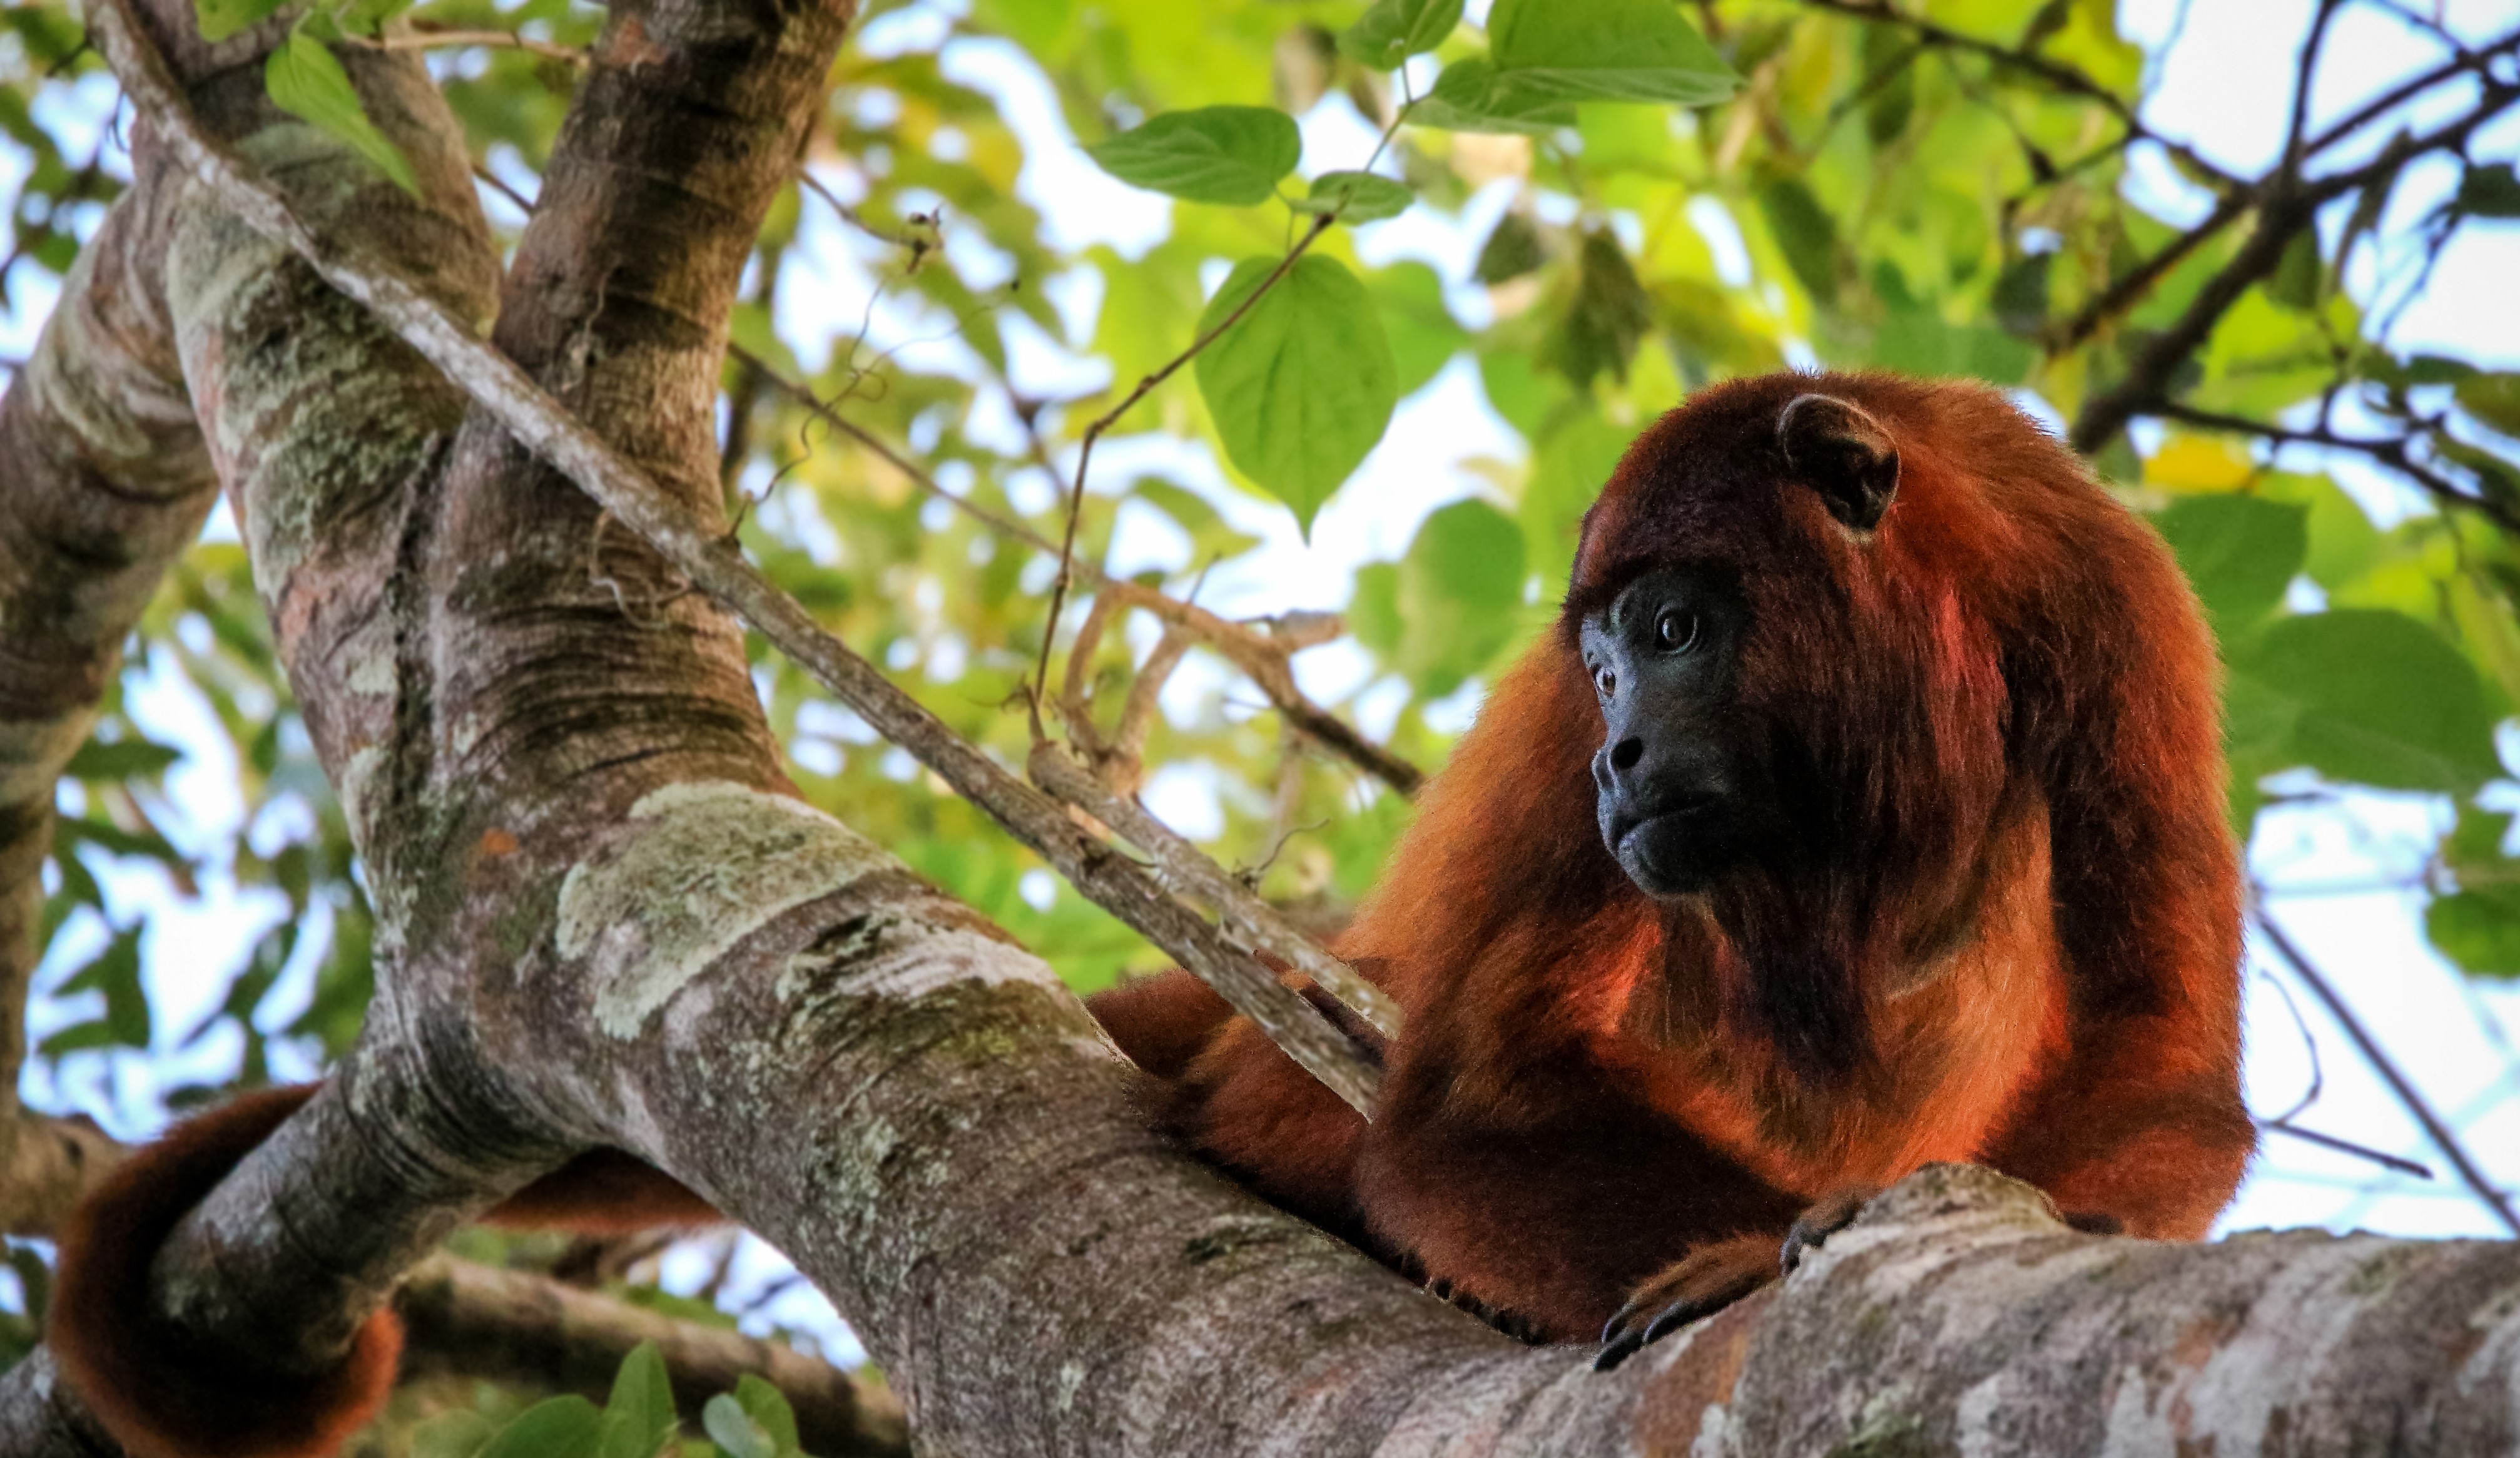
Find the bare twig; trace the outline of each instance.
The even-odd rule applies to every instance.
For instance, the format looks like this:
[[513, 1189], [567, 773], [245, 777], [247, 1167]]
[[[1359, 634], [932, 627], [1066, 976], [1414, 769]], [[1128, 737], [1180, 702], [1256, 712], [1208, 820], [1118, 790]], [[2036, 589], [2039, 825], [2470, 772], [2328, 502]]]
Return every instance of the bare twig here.
[[2414, 1161], [2381, 1151], [2336, 1136], [2300, 1127], [2279, 1119], [2260, 1120], [2259, 1127], [2372, 1162], [2390, 1170], [2429, 1180], [2435, 1177], [2430, 1167]]
[[2312, 138], [2305, 148], [2306, 155], [2317, 156], [2402, 105], [2428, 90], [2468, 74], [2487, 74], [2487, 67], [2495, 58], [2520, 51], [2520, 30], [2514, 30], [2383, 93]]
[[938, 221], [931, 213], [914, 214], [909, 220], [915, 228], [924, 228], [924, 233], [897, 233], [880, 227], [867, 220], [859, 209], [839, 198], [800, 161], [794, 171], [800, 186], [824, 202], [833, 212], [854, 229], [878, 241], [906, 250], [910, 255], [905, 272], [917, 273], [927, 255], [940, 246]]
[[2297, 64], [2291, 113], [2283, 152], [2282, 169], [2288, 175], [2298, 176], [2307, 158], [2306, 143], [2311, 91], [2326, 33], [2343, 0], [2319, 0]]
[[[738, 543], [701, 521], [554, 398], [503, 353], [476, 338], [463, 319], [356, 245], [318, 236], [259, 172], [204, 132], [126, 8], [128, 0], [96, 0], [88, 12], [91, 31], [136, 108], [150, 115], [170, 155], [248, 226], [291, 250], [430, 362], [527, 448], [566, 476], [685, 576], [778, 647], [887, 739], [903, 748], [1045, 859], [1072, 884], [1206, 981], [1311, 1073], [1363, 1113], [1371, 1107], [1380, 1071], [1315, 1008], [1133, 863], [1077, 827], [1062, 806], [998, 765], [818, 624], [807, 611], [743, 558]], [[1272, 946], [1269, 950], [1291, 961], [1306, 950]]]
[[2299, 981], [2317, 997], [2478, 1199], [2514, 1234], [2520, 1234], [2520, 1214], [2471, 1159], [2456, 1136], [2436, 1114], [2325, 978], [2275, 922], [2259, 906], [2252, 910], [2251, 919]]

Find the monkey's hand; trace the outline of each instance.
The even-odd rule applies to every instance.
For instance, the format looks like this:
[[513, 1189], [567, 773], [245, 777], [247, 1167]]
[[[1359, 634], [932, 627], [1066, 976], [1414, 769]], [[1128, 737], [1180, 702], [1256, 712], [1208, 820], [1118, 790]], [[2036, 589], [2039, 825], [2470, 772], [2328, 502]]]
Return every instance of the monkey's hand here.
[[1638, 1350], [1688, 1323], [1718, 1311], [1795, 1269], [1806, 1252], [1821, 1247], [1831, 1234], [1847, 1226], [1864, 1204], [1879, 1192], [1876, 1186], [1855, 1184], [1831, 1192], [1804, 1210], [1779, 1242], [1773, 1234], [1745, 1234], [1699, 1246], [1642, 1285], [1604, 1326], [1596, 1371], [1612, 1371]]

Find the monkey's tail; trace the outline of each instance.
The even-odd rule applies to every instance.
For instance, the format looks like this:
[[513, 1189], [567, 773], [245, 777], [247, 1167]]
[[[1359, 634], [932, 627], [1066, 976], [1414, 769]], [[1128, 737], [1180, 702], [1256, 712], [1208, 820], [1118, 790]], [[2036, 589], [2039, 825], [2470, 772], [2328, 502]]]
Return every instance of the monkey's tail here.
[[[132, 1458], [323, 1458], [375, 1417], [394, 1386], [403, 1337], [400, 1320], [389, 1304], [370, 1314], [335, 1370], [291, 1381], [244, 1370], [218, 1352], [186, 1345], [152, 1317], [150, 1268], [181, 1218], [321, 1086], [312, 1083], [252, 1091], [178, 1124], [116, 1167], [81, 1205], [61, 1230], [46, 1338], [60, 1374]], [[619, 1150], [595, 1150], [531, 1183], [483, 1218], [491, 1223], [601, 1235], [718, 1223], [723, 1216], [688, 1187]]]

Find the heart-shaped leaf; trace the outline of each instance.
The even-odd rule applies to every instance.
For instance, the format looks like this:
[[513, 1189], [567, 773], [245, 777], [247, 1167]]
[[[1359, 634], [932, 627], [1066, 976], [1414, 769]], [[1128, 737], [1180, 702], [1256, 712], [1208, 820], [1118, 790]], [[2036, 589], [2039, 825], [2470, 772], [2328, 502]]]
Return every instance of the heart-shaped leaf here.
[[[1378, 315], [1363, 284], [1340, 262], [1315, 253], [1299, 258], [1195, 359], [1195, 377], [1230, 461], [1262, 488], [1290, 507], [1306, 534], [1318, 510], [1379, 441], [1397, 401], [1397, 370]], [[1238, 263], [1200, 317], [1200, 335], [1219, 327], [1275, 273], [1279, 260], [1262, 256]]]

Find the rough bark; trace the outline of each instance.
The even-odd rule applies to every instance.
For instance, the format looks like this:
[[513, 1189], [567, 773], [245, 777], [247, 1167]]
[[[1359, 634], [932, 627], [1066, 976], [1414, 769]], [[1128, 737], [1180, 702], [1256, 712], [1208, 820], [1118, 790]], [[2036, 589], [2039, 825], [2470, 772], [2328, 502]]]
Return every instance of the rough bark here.
[[[2520, 1246], [2269, 1235], [2199, 1248], [2094, 1239], [2063, 1230], [2033, 1192], [1976, 1170], [1934, 1169], [1894, 1190], [1785, 1284], [1600, 1376], [1584, 1350], [1520, 1348], [1183, 1158], [1130, 1108], [1130, 1073], [1044, 964], [852, 831], [790, 797], [729, 617], [312, 272], [186, 184], [166, 195], [181, 222], [154, 260], [187, 398], [241, 511], [291, 679], [362, 844], [381, 919], [379, 995], [362, 1044], [326, 1090], [195, 1210], [156, 1263], [164, 1319], [240, 1366], [317, 1371], [448, 1226], [578, 1146], [611, 1142], [654, 1161], [788, 1252], [859, 1328], [929, 1451], [965, 1453], [2058, 1453], [2125, 1451], [2503, 1454], [2520, 1438]], [[719, 508], [709, 414], [728, 303], [850, 10], [657, 3], [615, 5], [502, 300], [495, 342], [705, 523]], [[151, 10], [195, 107], [283, 182], [308, 216], [395, 259], [446, 302], [485, 318], [492, 265], [444, 111], [407, 56], [358, 57], [358, 80], [428, 184], [409, 202], [263, 107], [237, 56], [185, 45], [180, 0]], [[0, 1385], [0, 1453], [102, 1453], [99, 1436], [39, 1356]]]

